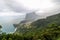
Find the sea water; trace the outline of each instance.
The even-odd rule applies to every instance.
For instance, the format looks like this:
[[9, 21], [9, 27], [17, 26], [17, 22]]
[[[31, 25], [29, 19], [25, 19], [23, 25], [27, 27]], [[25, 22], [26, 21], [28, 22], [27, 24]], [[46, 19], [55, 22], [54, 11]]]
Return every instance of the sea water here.
[[16, 29], [13, 24], [17, 23], [23, 20], [24, 20], [24, 16], [7, 16], [9, 17], [6, 16], [4, 17], [0, 17], [0, 24], [2, 27], [2, 32], [8, 33], [12, 33], [16, 31]]

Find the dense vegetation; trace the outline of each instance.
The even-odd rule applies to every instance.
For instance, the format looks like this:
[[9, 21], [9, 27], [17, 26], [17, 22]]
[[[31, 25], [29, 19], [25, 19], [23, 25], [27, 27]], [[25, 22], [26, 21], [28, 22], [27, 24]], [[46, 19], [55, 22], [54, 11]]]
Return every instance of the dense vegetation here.
[[59, 19], [60, 15], [60, 14], [55, 15], [51, 16], [50, 16], [45, 19], [40, 19], [34, 22], [28, 24], [28, 23], [22, 25], [22, 24], [18, 26], [18, 28], [16, 32], [12, 34], [8, 34], [4, 33], [0, 34], [0, 40], [60, 40], [60, 17]]
[[60, 25], [60, 12], [59, 14], [53, 15], [48, 17], [44, 19], [40, 19], [31, 23], [27, 22], [28, 23], [21, 23], [16, 26], [17, 28], [16, 32], [26, 32], [38, 29], [38, 28], [41, 29], [46, 27], [50, 24], [55, 23], [58, 25]]
[[30, 24], [33, 26], [40, 27], [45, 27], [50, 24], [53, 23], [57, 23], [55, 24], [60, 25], [60, 12], [59, 14], [53, 15], [48, 17], [44, 19], [40, 19]]
[[55, 24], [50, 24], [45, 28], [41, 29], [37, 30], [37, 28], [35, 31], [31, 31], [24, 33], [18, 33], [8, 34], [4, 33], [0, 34], [0, 40], [60, 40], [60, 26], [59, 26]]

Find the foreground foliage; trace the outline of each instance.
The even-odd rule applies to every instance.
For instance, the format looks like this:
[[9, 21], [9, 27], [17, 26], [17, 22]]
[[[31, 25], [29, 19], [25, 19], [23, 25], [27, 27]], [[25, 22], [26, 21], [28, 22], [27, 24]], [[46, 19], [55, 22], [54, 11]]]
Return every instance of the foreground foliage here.
[[12, 34], [8, 34], [4, 33], [0, 34], [0, 40], [60, 40], [60, 12], [59, 14], [48, 17], [45, 19], [41, 19], [34, 22], [28, 25], [28, 23], [24, 25], [19, 24], [18, 27], [17, 31], [16, 32]]
[[17, 32], [12, 34], [8, 34], [4, 33], [0, 34], [0, 40], [60, 40], [60, 26], [59, 26], [55, 24], [49, 24], [48, 26], [42, 29], [38, 29], [40, 30], [36, 29], [35, 31], [29, 31], [25, 33], [17, 33]]

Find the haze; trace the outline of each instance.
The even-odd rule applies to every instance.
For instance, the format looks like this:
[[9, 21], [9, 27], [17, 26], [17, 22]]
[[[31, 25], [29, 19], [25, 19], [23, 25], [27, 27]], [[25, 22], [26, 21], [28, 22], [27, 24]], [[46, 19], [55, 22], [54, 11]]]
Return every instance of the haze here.
[[[55, 14], [60, 12], [60, 0], [0, 0], [0, 17], [3, 17], [10, 16], [12, 18], [11, 16], [25, 16], [26, 13], [36, 10], [38, 10], [36, 13], [41, 16], [45, 16]], [[1, 19], [3, 20], [5, 18]], [[8, 18], [7, 20], [9, 20]], [[13, 17], [13, 19], [14, 19], [14, 18]], [[11, 21], [12, 21], [12, 20], [11, 19]]]

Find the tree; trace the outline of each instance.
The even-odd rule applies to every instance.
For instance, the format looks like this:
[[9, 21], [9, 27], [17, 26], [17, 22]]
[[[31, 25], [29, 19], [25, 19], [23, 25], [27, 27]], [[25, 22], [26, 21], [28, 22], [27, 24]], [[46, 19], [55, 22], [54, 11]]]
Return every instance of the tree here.
[[2, 38], [2, 40], [6, 40], [6, 38]]
[[0, 27], [1, 28], [2, 28], [1, 24]]
[[7, 39], [10, 40], [12, 40], [12, 38]]
[[0, 34], [2, 31], [1, 30], [2, 26], [0, 24]]

